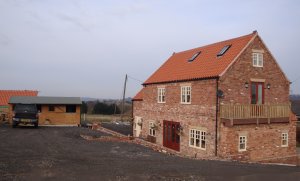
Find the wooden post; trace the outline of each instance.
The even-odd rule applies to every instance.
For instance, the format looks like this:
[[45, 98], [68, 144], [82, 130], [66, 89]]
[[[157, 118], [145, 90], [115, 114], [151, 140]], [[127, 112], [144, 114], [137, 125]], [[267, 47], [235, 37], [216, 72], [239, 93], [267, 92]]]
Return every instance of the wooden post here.
[[121, 121], [123, 121], [124, 107], [125, 97], [126, 89], [127, 79], [127, 75], [126, 73], [125, 79], [123, 93], [122, 105], [121, 110]]

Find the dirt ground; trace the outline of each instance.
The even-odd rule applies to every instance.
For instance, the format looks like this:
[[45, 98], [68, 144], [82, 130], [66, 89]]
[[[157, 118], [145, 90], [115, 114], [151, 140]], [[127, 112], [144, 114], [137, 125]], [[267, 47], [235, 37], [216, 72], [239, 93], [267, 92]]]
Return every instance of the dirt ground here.
[[13, 129], [7, 126], [0, 126], [0, 180], [228, 180], [232, 181], [237, 180], [292, 180], [294, 181], [300, 178], [300, 167], [249, 164], [245, 164], [234, 162], [208, 161], [187, 159], [156, 152], [148, 148], [138, 145], [129, 143], [89, 141], [83, 139], [80, 135], [86, 135], [96, 137], [107, 136], [106, 134], [85, 128], [71, 127], [60, 128], [58, 127], [40, 127], [36, 129], [30, 127], [26, 127]]

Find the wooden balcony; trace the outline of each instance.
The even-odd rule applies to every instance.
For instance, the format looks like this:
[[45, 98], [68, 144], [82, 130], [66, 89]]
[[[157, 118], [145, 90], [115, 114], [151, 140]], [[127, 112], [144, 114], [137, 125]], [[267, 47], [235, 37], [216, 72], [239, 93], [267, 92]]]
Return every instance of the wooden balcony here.
[[290, 104], [265, 104], [259, 105], [249, 104], [247, 105], [220, 105], [220, 114], [221, 122], [223, 122], [225, 126], [243, 125], [248, 124], [261, 124], [282, 123], [288, 123], [289, 121], [290, 114], [291, 110]]

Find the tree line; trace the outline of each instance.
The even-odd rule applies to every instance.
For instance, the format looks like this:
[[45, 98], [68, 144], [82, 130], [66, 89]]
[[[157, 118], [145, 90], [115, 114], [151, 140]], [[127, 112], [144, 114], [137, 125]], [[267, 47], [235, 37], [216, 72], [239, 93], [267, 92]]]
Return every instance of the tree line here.
[[[119, 106], [118, 106], [114, 103], [109, 104], [102, 102], [101, 103], [98, 99], [95, 103], [95, 104], [92, 109], [92, 114], [102, 114], [106, 115], [119, 114], [121, 113]], [[82, 102], [81, 109], [81, 113], [87, 113], [88, 111], [88, 104], [86, 102]]]

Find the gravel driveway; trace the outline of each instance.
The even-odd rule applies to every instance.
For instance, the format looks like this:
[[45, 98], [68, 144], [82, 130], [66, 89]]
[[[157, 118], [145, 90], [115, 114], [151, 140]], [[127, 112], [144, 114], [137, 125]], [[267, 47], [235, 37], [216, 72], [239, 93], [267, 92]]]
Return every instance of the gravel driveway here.
[[294, 181], [300, 178], [300, 167], [278, 166], [250, 164], [243, 164], [235, 162], [206, 161], [186, 159], [155, 152], [148, 148], [138, 145], [129, 143], [89, 141], [83, 139], [80, 134], [98, 137], [107, 135], [103, 133], [84, 128], [71, 127], [67, 128], [40, 127], [36, 129], [28, 127], [14, 129], [4, 126], [0, 126], [0, 180], [231, 180], [292, 180]]
[[122, 134], [128, 136], [126, 135], [131, 135], [131, 137], [133, 132], [132, 127], [133, 126], [129, 123], [127, 122], [123, 123], [125, 122], [104, 122], [100, 124], [102, 125], [101, 126], [105, 128], [109, 129]]

